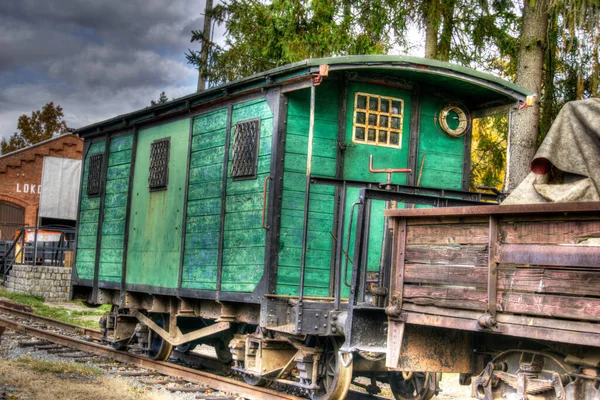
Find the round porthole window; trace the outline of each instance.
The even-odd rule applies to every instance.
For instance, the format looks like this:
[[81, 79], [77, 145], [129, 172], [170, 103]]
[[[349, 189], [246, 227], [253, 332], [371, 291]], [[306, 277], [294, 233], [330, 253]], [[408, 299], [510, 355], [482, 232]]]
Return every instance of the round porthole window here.
[[449, 104], [441, 110], [437, 118], [437, 122], [440, 128], [447, 134], [452, 137], [459, 137], [464, 135], [470, 123], [470, 116], [468, 115], [466, 110], [455, 104]]

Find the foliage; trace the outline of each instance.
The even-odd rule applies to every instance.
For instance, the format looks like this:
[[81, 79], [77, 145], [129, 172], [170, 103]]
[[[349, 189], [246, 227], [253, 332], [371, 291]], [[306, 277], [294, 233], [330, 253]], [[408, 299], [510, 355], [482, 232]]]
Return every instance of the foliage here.
[[0, 153], [4, 154], [24, 148], [59, 135], [67, 133], [71, 131], [63, 120], [64, 114], [61, 106], [50, 102], [45, 105], [41, 110], [37, 110], [32, 112], [31, 116], [24, 114], [19, 117], [17, 125], [18, 132], [16, 132], [8, 139], [3, 138], [0, 144]]
[[[225, 46], [222, 47], [204, 37], [201, 31], [193, 30], [191, 42], [207, 43], [209, 47], [209, 58], [207, 72], [209, 81], [213, 84], [219, 84], [287, 64], [310, 58], [357, 54], [379, 54], [387, 52], [391, 46], [390, 32], [403, 27], [402, 19], [393, 11], [391, 0], [359, 0], [355, 1], [345, 0], [274, 0], [270, 2], [264, 2], [249, 0], [230, 0], [214, 7], [211, 14], [214, 21], [226, 27]], [[201, 68], [201, 53], [190, 49], [186, 55], [188, 62]]]
[[478, 186], [482, 186], [493, 187], [499, 190], [502, 188], [504, 177], [504, 169], [506, 162], [507, 134], [508, 128], [508, 119], [506, 115], [498, 115], [479, 119], [473, 121], [473, 135], [471, 159], [471, 180], [470, 184], [471, 190], [476, 190]]
[[151, 100], [151, 106], [154, 106], [168, 102], [169, 100], [164, 91], [160, 93], [158, 100]]
[[96, 329], [100, 328], [96, 319], [92, 320], [88, 318], [81, 318], [85, 316], [95, 316], [99, 317], [103, 315], [104, 311], [93, 310], [77, 311], [69, 311], [63, 308], [56, 306], [49, 306], [44, 303], [44, 299], [42, 297], [23, 294], [12, 293], [4, 289], [0, 288], [0, 297], [7, 298], [17, 303], [31, 306], [35, 314], [65, 322], [90, 328]]

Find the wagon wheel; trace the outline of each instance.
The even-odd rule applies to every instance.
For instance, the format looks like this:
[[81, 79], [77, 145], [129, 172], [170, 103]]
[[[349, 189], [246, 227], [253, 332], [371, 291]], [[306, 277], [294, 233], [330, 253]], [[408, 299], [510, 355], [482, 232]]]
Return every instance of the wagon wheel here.
[[[389, 381], [392, 392], [396, 400], [429, 400], [435, 395], [438, 382], [438, 378], [436, 373], [415, 372], [409, 372], [405, 379], [402, 372], [389, 372]], [[435, 388], [431, 389], [431, 379], [435, 384]]]
[[337, 342], [334, 338], [326, 338], [322, 346], [323, 350], [319, 364], [319, 388], [310, 394], [311, 400], [331, 400], [344, 399], [349, 389], [352, 379], [353, 367], [351, 358], [348, 360], [349, 355], [344, 356], [339, 351], [339, 346]]
[[244, 381], [248, 384], [254, 386], [260, 387], [264, 387], [268, 385], [269, 381], [263, 378], [252, 375], [246, 374], [244, 374], [243, 377]]
[[232, 361], [232, 355], [228, 346], [223, 340], [217, 340], [214, 344], [214, 349], [216, 353], [216, 355], [219, 361], [224, 364], [230, 364]]
[[[154, 360], [161, 361], [167, 361], [169, 358], [174, 347], [153, 331], [150, 329], [150, 336], [148, 346], [148, 357]], [[150, 319], [163, 329], [168, 330], [169, 325], [168, 316], [167, 314], [150, 314]]]

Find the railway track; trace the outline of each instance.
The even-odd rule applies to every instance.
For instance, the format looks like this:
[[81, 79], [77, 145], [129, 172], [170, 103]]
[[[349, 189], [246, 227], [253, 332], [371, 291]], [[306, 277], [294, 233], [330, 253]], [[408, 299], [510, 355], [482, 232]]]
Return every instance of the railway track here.
[[[97, 342], [102, 338], [101, 332], [94, 330], [35, 315], [23, 310], [12, 309], [4, 303], [0, 308], [0, 314], [8, 315], [29, 321], [28, 323], [0, 316], [0, 327], [15, 331], [22, 335], [28, 336], [66, 348], [116, 361], [158, 374], [174, 378], [181, 381], [195, 384], [200, 387], [186, 389], [182, 387], [180, 391], [192, 391], [201, 392], [208, 388], [212, 391], [231, 394], [235, 398], [240, 397], [259, 400], [274, 400], [278, 399], [295, 400], [301, 400], [302, 398], [282, 392], [275, 391], [270, 389], [251, 386], [234, 379], [186, 367], [174, 363], [155, 361], [134, 353], [118, 351]], [[211, 362], [177, 352], [174, 356], [189, 362], [209, 363]], [[71, 334], [52, 332], [47, 329], [31, 326], [32, 322], [65, 331]], [[148, 376], [153, 375], [140, 370], [140, 376]], [[220, 398], [227, 399], [227, 396], [212, 396], [216, 399]], [[81, 336], [88, 338], [88, 340], [81, 338]], [[57, 348], [47, 350], [61, 350]]]
[[[222, 395], [200, 396], [205, 399], [223, 399], [244, 397], [252, 400], [274, 399], [300, 400], [304, 398], [269, 389], [251, 386], [237, 380], [183, 366], [175, 363], [155, 361], [141, 355], [129, 352], [118, 351], [100, 343], [103, 335], [100, 331], [36, 315], [28, 311], [28, 307], [13, 303], [0, 301], [0, 313], [28, 321], [25, 323], [0, 316], [0, 336], [5, 328], [30, 337], [37, 338], [38, 342], [18, 343], [22, 346], [30, 346], [40, 350], [45, 350], [59, 356], [81, 362], [89, 360], [91, 355], [117, 361], [139, 370], [115, 371], [115, 375], [127, 377], [154, 377], [150, 380], [139, 380], [140, 384], [151, 385], [178, 384], [166, 389], [172, 391], [204, 393], [208, 390], [213, 392], [232, 393], [233, 397]], [[229, 368], [213, 358], [194, 353], [184, 353], [174, 350], [171, 358], [191, 364], [200, 365], [206, 368], [228, 374]], [[388, 398], [378, 396], [368, 395], [362, 392], [351, 390], [347, 396], [347, 400], [384, 400]], [[120, 369], [118, 364], [112, 365], [104, 363], [95, 366], [102, 368]], [[48, 326], [63, 332], [61, 333], [47, 331]], [[184, 386], [188, 384], [194, 384], [194, 386]], [[66, 331], [71, 335], [64, 335]]]
[[[119, 364], [110, 365], [105, 363], [95, 365], [104, 369], [112, 367], [114, 375], [125, 377], [140, 377], [139, 384], [152, 385], [164, 385], [172, 382], [178, 385], [166, 389], [170, 391], [193, 392], [202, 393], [208, 390], [234, 394], [233, 398], [223, 395], [203, 396], [198, 398], [211, 399], [245, 398], [259, 400], [268, 399], [300, 400], [304, 398], [269, 389], [251, 386], [237, 380], [183, 366], [175, 363], [156, 361], [135, 353], [119, 351], [100, 343], [102, 339], [102, 332], [92, 329], [33, 314], [28, 311], [28, 307], [15, 303], [0, 301], [0, 313], [29, 321], [25, 323], [0, 316], [0, 336], [5, 328], [30, 337], [37, 338], [37, 342], [21, 342], [19, 346], [30, 346], [40, 350], [45, 350], [58, 356], [80, 362], [88, 361], [93, 356], [101, 357], [115, 361], [137, 369], [136, 371], [127, 370], [122, 372]], [[174, 350], [171, 358], [191, 364], [198, 365], [218, 372], [230, 374], [229, 367], [210, 357], [194, 353], [184, 353]], [[347, 400], [384, 400], [388, 398], [378, 396], [368, 395], [362, 392], [351, 390], [347, 395]], [[63, 332], [61, 333], [47, 331], [48, 326]], [[142, 380], [146, 377], [153, 377], [149, 380]], [[66, 331], [71, 335], [64, 335]]]

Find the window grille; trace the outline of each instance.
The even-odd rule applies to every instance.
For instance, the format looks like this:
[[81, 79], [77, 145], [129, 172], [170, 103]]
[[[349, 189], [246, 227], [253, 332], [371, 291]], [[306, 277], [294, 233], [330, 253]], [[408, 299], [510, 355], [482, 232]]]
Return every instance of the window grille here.
[[386, 147], [401, 148], [402, 140], [403, 108], [404, 104], [402, 99], [358, 92], [360, 93], [356, 93], [354, 107], [353, 142]]
[[167, 188], [168, 180], [168, 170], [170, 147], [170, 138], [163, 139], [157, 140], [151, 144], [150, 161], [148, 184], [150, 190], [163, 190]]
[[93, 196], [100, 195], [101, 189], [101, 181], [103, 158], [103, 154], [99, 153], [90, 156], [89, 165], [88, 179], [87, 186], [87, 196]]
[[235, 125], [233, 151], [231, 176], [235, 179], [248, 179], [256, 177], [258, 151], [260, 132], [260, 119], [254, 119], [252, 120], [240, 122]]

